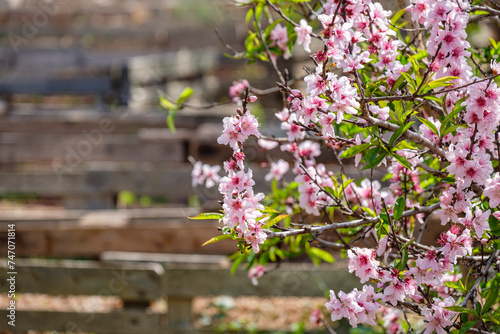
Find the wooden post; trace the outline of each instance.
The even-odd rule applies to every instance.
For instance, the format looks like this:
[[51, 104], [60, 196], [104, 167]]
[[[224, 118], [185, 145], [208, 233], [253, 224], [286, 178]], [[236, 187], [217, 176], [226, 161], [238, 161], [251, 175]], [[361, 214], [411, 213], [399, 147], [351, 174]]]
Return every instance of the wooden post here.
[[192, 328], [193, 324], [192, 305], [193, 299], [189, 297], [169, 296], [167, 299], [167, 304], [168, 308], [167, 310], [168, 328]]

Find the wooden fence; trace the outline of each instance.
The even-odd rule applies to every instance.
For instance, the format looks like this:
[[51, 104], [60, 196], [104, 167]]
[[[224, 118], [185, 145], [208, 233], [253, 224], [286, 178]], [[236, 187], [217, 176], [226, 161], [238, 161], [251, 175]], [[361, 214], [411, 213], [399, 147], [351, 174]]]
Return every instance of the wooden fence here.
[[[90, 295], [117, 296], [123, 301], [123, 310], [106, 313], [56, 312], [15, 309], [16, 322], [15, 330], [4, 321], [0, 322], [0, 330], [18, 333], [29, 330], [45, 331], [49, 330], [79, 332], [90, 332], [98, 334], [167, 333], [213, 333], [213, 330], [197, 329], [193, 327], [192, 301], [197, 296], [223, 295], [234, 296], [296, 296], [303, 297], [324, 296], [324, 292], [329, 288], [347, 291], [355, 287], [355, 281], [347, 271], [331, 267], [317, 268], [304, 264], [291, 267], [286, 267], [270, 272], [260, 279], [258, 286], [252, 286], [244, 271], [237, 271], [232, 277], [228, 268], [212, 257], [191, 257], [187, 260], [192, 264], [181, 264], [171, 256], [157, 255], [154, 259], [161, 263], [152, 263], [108, 262], [37, 260], [17, 260], [15, 279], [16, 293], [40, 293], [57, 296]], [[167, 297], [168, 309], [167, 314], [153, 313], [146, 311], [152, 301]], [[9, 282], [3, 279], [0, 283], [0, 291], [5, 294], [9, 289]], [[3, 278], [9, 275], [6, 266], [7, 260], [3, 260], [0, 266]], [[6, 320], [10, 310], [0, 310], [0, 317]], [[107, 257], [107, 260], [117, 259], [116, 254]]]
[[7, 242], [8, 224], [15, 224], [16, 230], [17, 256], [47, 256], [60, 258], [77, 257], [87, 257], [96, 258], [102, 253], [108, 251], [141, 252], [148, 253], [207, 254], [231, 254], [237, 249], [234, 241], [228, 240], [202, 247], [203, 243], [213, 237], [219, 235], [217, 220], [191, 220], [186, 217], [198, 215], [200, 210], [186, 207], [156, 208], [88, 211], [82, 210], [26, 210], [22, 211], [10, 210], [0, 210], [0, 245]]
[[204, 114], [188, 111], [177, 120], [179, 129], [174, 136], [165, 126], [165, 115], [153, 114], [140, 116], [127, 113], [97, 113], [73, 112], [37, 115], [9, 115], [0, 119], [0, 194], [35, 194], [42, 197], [60, 198], [67, 209], [114, 209], [117, 193], [126, 189], [137, 195], [164, 197], [170, 203], [187, 203], [189, 197], [194, 194], [191, 184], [191, 165], [188, 161], [188, 155], [204, 161], [207, 155], [219, 163], [232, 154], [224, 146], [216, 144], [215, 138], [207, 139], [196, 130], [202, 124], [221, 127], [221, 116], [230, 111]]

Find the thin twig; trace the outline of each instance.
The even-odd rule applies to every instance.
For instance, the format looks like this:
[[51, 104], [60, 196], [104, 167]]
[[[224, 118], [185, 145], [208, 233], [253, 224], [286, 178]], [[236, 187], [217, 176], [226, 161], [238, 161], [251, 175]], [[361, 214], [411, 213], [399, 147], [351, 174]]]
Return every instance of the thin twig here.
[[254, 9], [253, 14], [254, 20], [256, 24], [257, 30], [258, 36], [259, 34], [259, 38], [264, 46], [266, 51], [266, 53], [272, 66], [274, 70], [278, 76], [282, 84], [285, 84], [285, 80], [283, 75], [277, 66], [276, 60], [273, 57], [269, 48], [262, 34], [261, 24], [260, 23], [257, 19], [256, 14]]
[[[367, 218], [360, 219], [347, 222], [342, 222], [336, 223], [320, 226], [308, 226], [308, 228], [295, 229], [284, 232], [274, 232], [269, 230], [265, 230], [268, 239], [278, 237], [282, 239], [292, 236], [309, 233], [318, 233], [320, 234], [326, 231], [335, 229], [344, 228], [349, 228], [376, 223], [380, 221], [380, 217], [369, 217]], [[431, 212], [440, 207], [440, 202], [432, 205], [423, 207], [418, 207], [414, 209], [403, 212], [401, 216], [403, 218], [413, 216], [420, 213], [426, 213]]]

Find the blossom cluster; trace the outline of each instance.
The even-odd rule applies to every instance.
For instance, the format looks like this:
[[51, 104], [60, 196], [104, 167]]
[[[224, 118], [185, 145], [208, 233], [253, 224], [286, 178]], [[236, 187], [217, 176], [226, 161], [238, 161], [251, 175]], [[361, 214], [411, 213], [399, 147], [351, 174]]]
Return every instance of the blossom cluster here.
[[347, 318], [351, 326], [355, 327], [359, 324], [364, 324], [375, 325], [375, 316], [381, 305], [377, 300], [382, 296], [380, 294], [375, 292], [373, 287], [366, 284], [361, 292], [356, 289], [347, 294], [342, 291], [338, 291], [338, 299], [334, 291], [330, 290], [330, 300], [325, 305], [326, 309], [330, 312], [332, 321], [338, 320], [342, 318]]
[[[223, 203], [222, 207], [224, 211], [223, 221], [224, 225], [237, 231], [240, 238], [244, 238], [252, 247], [255, 253], [259, 253], [259, 245], [263, 243], [266, 239], [266, 235], [262, 230], [262, 211], [264, 207], [260, 202], [264, 197], [264, 193], [255, 193], [253, 189], [255, 182], [253, 179], [253, 173], [251, 169], [245, 170], [244, 162], [245, 158], [245, 154], [242, 150], [242, 143], [250, 136], [260, 137], [257, 118], [248, 112], [245, 105], [244, 109], [239, 111], [238, 116], [225, 117], [223, 121], [224, 127], [223, 133], [218, 139], [218, 143], [228, 145], [233, 148], [233, 156], [228, 160], [224, 162], [224, 169], [227, 175], [221, 178], [219, 184], [219, 191], [223, 196]], [[248, 101], [255, 101], [255, 98], [249, 96]]]
[[[388, 20], [392, 13], [370, 0], [326, 0], [319, 11], [307, 19], [318, 19], [315, 25], [302, 18], [291, 31], [290, 25], [275, 24], [268, 34], [268, 47], [281, 50], [285, 59], [291, 57], [293, 40], [311, 53], [312, 36], [323, 43], [312, 56], [315, 66], [304, 78], [305, 92], [280, 84], [285, 106], [275, 114], [285, 135], [281, 138], [262, 138], [257, 142], [265, 151], [278, 148], [294, 160], [292, 165], [282, 159], [268, 162], [270, 169], [265, 181], [280, 180], [289, 172], [294, 175], [294, 198], [280, 199], [280, 211], [285, 201], [287, 213], [301, 221], [296, 225], [302, 234], [310, 234], [315, 243], [326, 229], [336, 230], [340, 242], [333, 246], [347, 249], [348, 269], [364, 283], [375, 283], [347, 293], [330, 291], [330, 299], [325, 305], [333, 321], [346, 317], [353, 328], [360, 324], [376, 325], [377, 312], [381, 311], [386, 329], [390, 333], [401, 331], [401, 312], [389, 307], [405, 306], [419, 314], [426, 324], [425, 333], [445, 333], [455, 324], [451, 318], [456, 314], [448, 309], [466, 298], [444, 283], [461, 279], [459, 259], [473, 259], [473, 244], [488, 245], [492, 219], [500, 219], [500, 173], [495, 173], [493, 161], [499, 159], [500, 91], [493, 79], [476, 77], [468, 59], [471, 55], [466, 29], [472, 8], [467, 0], [411, 0], [405, 11], [411, 13], [412, 28], [404, 32], [415, 37], [406, 45], [397, 38], [397, 27]], [[232, 147], [234, 156], [223, 164], [227, 175], [219, 180], [219, 189], [223, 196], [224, 224], [246, 240], [256, 254], [267, 237], [263, 230], [263, 194], [254, 192], [253, 170], [244, 168], [243, 142], [250, 136], [260, 137], [257, 119], [246, 110], [246, 103], [255, 99], [246, 97], [249, 85], [246, 80], [231, 86], [230, 95], [242, 107], [236, 116], [224, 118], [224, 130], [218, 142]], [[344, 151], [345, 157], [353, 158], [356, 168], [363, 161], [370, 165], [364, 168], [386, 166], [388, 187], [372, 176], [355, 183], [347, 177], [336, 151]], [[418, 235], [435, 216], [440, 220], [443, 230], [434, 246], [421, 243]], [[339, 177], [318, 159], [327, 150], [335, 154], [341, 169]], [[194, 184], [212, 181], [215, 170], [197, 163]], [[299, 233], [289, 225], [266, 231], [269, 235], [285, 237]], [[378, 250], [346, 244], [361, 239], [374, 239]], [[259, 265], [248, 272], [253, 281], [263, 275], [265, 268]], [[346, 232], [335, 227], [337, 216], [354, 228]], [[500, 65], [493, 61], [490, 68], [495, 75], [500, 73]], [[312, 216], [320, 223], [303, 227]], [[311, 318], [316, 323], [320, 322], [317, 312]], [[267, 48], [268, 56], [277, 57]]]

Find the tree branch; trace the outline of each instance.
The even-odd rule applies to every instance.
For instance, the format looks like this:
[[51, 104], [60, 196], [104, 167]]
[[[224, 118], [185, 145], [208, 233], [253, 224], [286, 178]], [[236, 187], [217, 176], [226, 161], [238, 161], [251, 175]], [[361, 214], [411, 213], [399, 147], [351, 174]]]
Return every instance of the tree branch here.
[[[380, 221], [380, 217], [372, 217], [370, 218], [366, 218], [355, 220], [348, 222], [344, 222], [334, 223], [326, 225], [320, 226], [309, 226], [306, 228], [295, 229], [287, 231], [274, 232], [269, 230], [264, 230], [267, 234], [267, 239], [278, 237], [281, 239], [284, 239], [288, 237], [303, 234], [312, 233], [316, 233], [320, 234], [326, 231], [331, 230], [342, 228], [348, 228], [357, 227], [363, 225], [367, 225], [376, 223]], [[417, 208], [403, 212], [401, 218], [409, 217], [421, 213], [428, 213], [434, 211], [440, 207], [440, 203], [435, 203], [435, 204], [428, 206]]]

